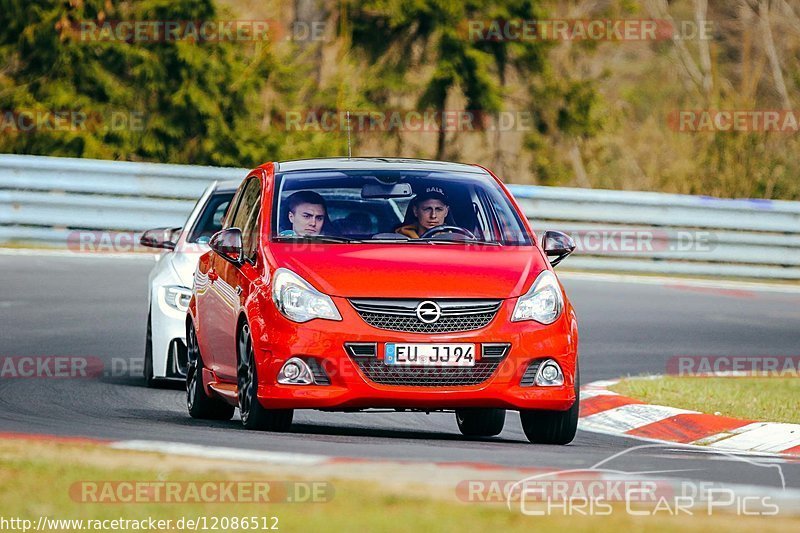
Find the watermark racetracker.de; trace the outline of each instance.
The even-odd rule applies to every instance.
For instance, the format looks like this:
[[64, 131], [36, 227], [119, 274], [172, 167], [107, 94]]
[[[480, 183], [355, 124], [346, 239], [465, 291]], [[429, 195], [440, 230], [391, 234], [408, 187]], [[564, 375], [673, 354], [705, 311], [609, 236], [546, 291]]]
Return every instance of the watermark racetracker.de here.
[[701, 377], [712, 376], [749, 376], [772, 377], [800, 377], [800, 355], [779, 356], [775, 355], [681, 355], [670, 357], [667, 362], [666, 369], [667, 374], [684, 377], [695, 376]]
[[287, 24], [275, 19], [214, 19], [192, 20], [170, 19], [136, 20], [91, 20], [87, 19], [74, 22], [68, 27], [73, 38], [80, 42], [89, 43], [117, 42], [128, 43], [168, 43], [173, 42], [214, 43], [229, 42], [233, 43], [290, 41], [295, 42], [320, 42], [328, 39], [327, 22], [323, 20], [297, 21]]
[[144, 370], [144, 361], [142, 357], [116, 357], [104, 358], [97, 356], [52, 355], [30, 355], [22, 356], [0, 356], [0, 380], [11, 379], [88, 379], [142, 377]]
[[674, 131], [682, 133], [741, 133], [762, 132], [797, 133], [800, 129], [800, 112], [790, 109], [684, 109], [671, 111], [667, 116], [667, 125]]
[[81, 109], [33, 109], [18, 108], [14, 109], [0, 110], [0, 134], [32, 134], [46, 132], [76, 133], [85, 132], [99, 132], [103, 133], [129, 131], [134, 132], [144, 132], [147, 124], [147, 114], [141, 111], [119, 110], [90, 111]]
[[531, 19], [509, 18], [507, 19], [469, 19], [459, 26], [460, 33], [470, 41], [490, 41], [494, 42], [513, 41], [523, 42], [540, 41], [597, 41], [630, 42], [676, 40], [712, 40], [715, 29], [714, 21], [707, 20], [697, 21], [693, 20], [643, 19], [605, 18], [579, 19]]
[[646, 256], [654, 254], [668, 255], [673, 254], [699, 254], [712, 252], [718, 246], [718, 238], [715, 233], [707, 230], [679, 229], [638, 228], [632, 227], [625, 228], [615, 227], [594, 227], [582, 229], [574, 229], [564, 228], [564, 232], [572, 238], [576, 246], [575, 253], [589, 255], [642, 255]]
[[[599, 228], [575, 229], [564, 228], [565, 232], [575, 241], [577, 253], [589, 255], [602, 255], [699, 254], [712, 252], [718, 246], [718, 238], [715, 233], [707, 230], [677, 229], [601, 227]], [[148, 248], [140, 243], [143, 232], [132, 231], [74, 230], [67, 233], [65, 238], [68, 251], [79, 253], [105, 253], [154, 252], [153, 248]], [[194, 242], [184, 242], [179, 250], [183, 253], [204, 253], [208, 251], [208, 238]], [[320, 243], [298, 241], [291, 244], [295, 251], [318, 251], [323, 253], [329, 249]], [[515, 238], [524, 239], [524, 236], [514, 236]], [[260, 234], [255, 238], [263, 238]]]
[[151, 480], [84, 480], [71, 483], [69, 490], [70, 498], [76, 502], [86, 504], [151, 504], [155, 503], [174, 504], [256, 504], [279, 503], [328, 503], [334, 498], [334, 485], [327, 481], [249, 480], [209, 480], [187, 481]]
[[338, 110], [334, 109], [290, 109], [270, 118], [270, 127], [279, 131], [332, 133], [337, 132], [378, 133], [405, 132], [412, 133], [455, 132], [484, 132], [488, 131], [513, 132], [529, 132], [535, 129], [535, 117], [532, 111], [518, 110], [507, 110], [487, 111], [483, 110], [375, 109]]

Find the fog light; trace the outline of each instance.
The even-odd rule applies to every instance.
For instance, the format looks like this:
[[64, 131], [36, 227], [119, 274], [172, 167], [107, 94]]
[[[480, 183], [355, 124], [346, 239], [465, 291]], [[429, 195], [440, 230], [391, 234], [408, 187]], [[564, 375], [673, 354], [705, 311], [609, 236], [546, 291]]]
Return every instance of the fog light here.
[[556, 360], [548, 359], [542, 363], [535, 379], [535, 384], [539, 386], [556, 386], [563, 385], [564, 381], [563, 373]]
[[293, 357], [286, 361], [280, 371], [277, 377], [277, 383], [289, 385], [305, 385], [314, 384], [314, 379], [311, 370], [305, 361], [297, 357]]
[[293, 362], [284, 366], [283, 371], [284, 375], [287, 380], [293, 380], [297, 378], [300, 374], [301, 370], [298, 364]]
[[[542, 377], [545, 381], [549, 381], [549, 382], [553, 381], [557, 378], [558, 374], [558, 370], [555, 366], [551, 365], [546, 365], [542, 371]], [[298, 371], [299, 373], [299, 368]]]

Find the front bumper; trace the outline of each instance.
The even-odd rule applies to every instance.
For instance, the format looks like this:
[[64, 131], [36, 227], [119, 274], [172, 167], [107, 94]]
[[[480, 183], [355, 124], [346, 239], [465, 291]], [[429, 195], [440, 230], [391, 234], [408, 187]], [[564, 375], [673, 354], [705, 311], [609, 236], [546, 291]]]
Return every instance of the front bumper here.
[[[298, 325], [286, 319], [268, 302], [262, 306], [263, 322], [251, 320], [259, 376], [258, 397], [264, 407], [271, 409], [302, 408], [341, 410], [373, 408], [401, 408], [431, 410], [478, 407], [559, 410], [569, 409], [575, 401], [575, 375], [577, 351], [577, 328], [573, 311], [568, 304], [562, 317], [548, 327], [534, 322], [510, 322], [515, 300], [505, 300], [493, 320], [483, 329], [461, 333], [427, 334], [387, 331], [367, 325], [345, 298], [333, 298], [344, 320], [337, 322], [317, 319]], [[370, 379], [345, 347], [349, 343], [377, 343], [377, 362], [382, 361], [385, 342], [418, 343], [507, 343], [511, 348], [486, 380], [470, 385], [425, 386], [402, 384], [381, 384]], [[285, 361], [294, 356], [316, 360], [328, 376], [330, 385], [277, 385], [277, 375]], [[562, 368], [565, 378], [563, 385], [551, 387], [521, 386], [520, 382], [531, 361], [546, 358], [555, 359]]]
[[186, 314], [166, 305], [164, 294], [166, 285], [177, 285], [169, 277], [166, 283], [154, 284], [151, 288], [150, 300], [151, 332], [154, 377], [161, 379], [185, 379], [187, 362], [187, 355], [185, 335], [186, 329]]

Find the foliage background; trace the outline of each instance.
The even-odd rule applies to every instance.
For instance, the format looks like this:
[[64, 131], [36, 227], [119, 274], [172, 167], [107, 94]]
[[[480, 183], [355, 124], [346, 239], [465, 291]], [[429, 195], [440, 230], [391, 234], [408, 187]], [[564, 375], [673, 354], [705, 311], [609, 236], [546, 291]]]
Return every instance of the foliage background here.
[[[457, 160], [488, 165], [508, 182], [661, 191], [732, 197], [800, 199], [800, 136], [797, 132], [709, 133], [676, 132], [668, 126], [670, 114], [683, 109], [793, 109], [800, 83], [800, 0], [742, 0], [708, 4], [706, 0], [681, 0], [536, 2], [529, 0], [0, 0], [0, 112], [80, 110], [95, 118], [121, 112], [143, 116], [142, 128], [108, 128], [101, 117], [94, 126], [75, 131], [0, 129], [0, 152], [249, 167], [270, 160], [347, 154], [346, 134], [341, 131], [286, 131], [282, 124], [287, 112], [355, 110], [480, 110], [486, 113], [530, 112], [533, 127], [481, 132], [358, 132], [353, 135], [354, 155], [406, 156]], [[712, 39], [645, 41], [474, 41], [465, 37], [465, 20], [541, 19], [650, 18], [712, 23]], [[84, 20], [215, 20], [272, 20], [287, 29], [298, 23], [321, 24], [323, 39], [225, 42], [87, 42], [76, 37], [74, 26]]]

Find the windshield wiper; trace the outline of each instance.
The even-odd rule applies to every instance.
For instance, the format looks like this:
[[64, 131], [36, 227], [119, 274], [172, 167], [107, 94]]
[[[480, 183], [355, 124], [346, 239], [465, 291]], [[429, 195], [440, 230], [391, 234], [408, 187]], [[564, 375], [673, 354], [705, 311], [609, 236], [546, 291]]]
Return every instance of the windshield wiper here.
[[418, 239], [413, 239], [407, 238], [409, 239], [370, 239], [364, 242], [371, 243], [378, 243], [397, 244], [414, 243], [423, 244], [427, 244], [427, 241], [422, 241]]
[[419, 239], [421, 238], [414, 239], [408, 238], [410, 239], [372, 239], [362, 242], [367, 243], [404, 244], [430, 245], [443, 244], [475, 244], [497, 246], [503, 246], [501, 243], [493, 241], [471, 240], [452, 240], [431, 238]]
[[436, 243], [457, 244], [478, 244], [483, 245], [502, 246], [502, 244], [498, 242], [494, 241], [472, 240], [467, 239], [463, 240], [438, 239], [436, 238], [425, 238], [423, 239], [414, 239], [415, 241], [420, 242]]
[[342, 243], [360, 243], [364, 241], [342, 237], [325, 235], [288, 235], [280, 236], [273, 237], [273, 241], [278, 242], [319, 242]]

